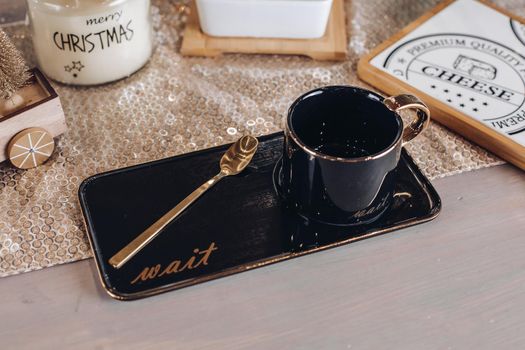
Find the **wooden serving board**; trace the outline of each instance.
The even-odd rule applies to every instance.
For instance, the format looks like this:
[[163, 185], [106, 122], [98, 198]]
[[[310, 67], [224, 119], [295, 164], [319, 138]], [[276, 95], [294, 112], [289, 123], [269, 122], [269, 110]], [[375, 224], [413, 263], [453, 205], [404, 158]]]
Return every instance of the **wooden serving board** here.
[[318, 39], [291, 39], [215, 37], [207, 35], [201, 31], [195, 4], [192, 4], [182, 43], [181, 54], [188, 56], [199, 56], [214, 57], [226, 53], [272, 54], [303, 55], [310, 57], [316, 60], [345, 60], [347, 52], [346, 21], [343, 0], [334, 0], [325, 35]]
[[390, 95], [409, 92], [418, 96], [430, 106], [432, 118], [436, 120], [519, 167], [525, 170], [525, 20], [483, 1], [469, 0], [446, 0], [383, 43], [359, 61], [358, 72], [360, 78]]

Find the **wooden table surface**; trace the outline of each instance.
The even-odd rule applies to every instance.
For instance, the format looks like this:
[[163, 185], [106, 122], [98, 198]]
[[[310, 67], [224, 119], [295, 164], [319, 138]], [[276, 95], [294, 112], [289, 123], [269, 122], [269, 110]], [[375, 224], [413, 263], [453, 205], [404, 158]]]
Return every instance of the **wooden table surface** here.
[[323, 252], [146, 299], [129, 302], [116, 301], [107, 296], [99, 284], [93, 260], [89, 260], [0, 279], [0, 349], [364, 349], [525, 349], [525, 173], [509, 165], [503, 165], [433, 181], [444, 202], [442, 213], [435, 221]]

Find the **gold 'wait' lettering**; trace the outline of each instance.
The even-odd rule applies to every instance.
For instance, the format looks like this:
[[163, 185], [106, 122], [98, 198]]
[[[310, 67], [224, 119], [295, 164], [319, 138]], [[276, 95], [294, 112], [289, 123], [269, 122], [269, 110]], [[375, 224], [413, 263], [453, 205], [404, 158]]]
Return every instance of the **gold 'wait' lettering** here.
[[[206, 250], [201, 251], [197, 249], [192, 250], [194, 254], [184, 263], [180, 260], [175, 260], [163, 269], [162, 268], [161, 263], [151, 267], [146, 267], [130, 282], [133, 284], [141, 282], [176, 273], [181, 272], [187, 269], [189, 270], [208, 265], [208, 261], [212, 253], [218, 249], [213, 241]], [[200, 259], [195, 264], [195, 262], [200, 255]]]

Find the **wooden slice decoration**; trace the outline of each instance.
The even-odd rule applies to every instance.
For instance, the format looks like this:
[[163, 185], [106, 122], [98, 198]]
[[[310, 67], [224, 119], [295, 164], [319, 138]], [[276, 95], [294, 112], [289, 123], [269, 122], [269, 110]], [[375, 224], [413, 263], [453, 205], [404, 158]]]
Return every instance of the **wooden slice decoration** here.
[[35, 127], [22, 130], [12, 138], [7, 147], [7, 155], [12, 164], [16, 167], [22, 169], [27, 169], [36, 167], [42, 164], [51, 157], [55, 147], [54, 139], [49, 132], [42, 128]]

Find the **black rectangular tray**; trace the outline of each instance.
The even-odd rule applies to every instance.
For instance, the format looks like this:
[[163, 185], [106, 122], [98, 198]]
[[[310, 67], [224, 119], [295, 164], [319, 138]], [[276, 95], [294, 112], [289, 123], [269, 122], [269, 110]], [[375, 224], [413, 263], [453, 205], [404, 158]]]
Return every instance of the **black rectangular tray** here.
[[282, 132], [258, 138], [261, 144], [250, 166], [239, 175], [226, 178], [209, 191], [172, 223], [154, 240], [119, 270], [109, 265], [108, 259], [196, 188], [218, 172], [218, 162], [229, 145], [221, 146], [96, 175], [85, 180], [80, 186], [79, 197], [90, 242], [103, 287], [114, 298], [124, 300], [140, 298], [222, 277], [370, 237], [431, 220], [437, 216], [441, 207], [440, 198], [430, 183], [421, 173], [404, 149], [397, 169], [398, 179], [394, 203], [386, 214], [372, 224], [354, 227], [335, 227], [306, 222], [283, 207], [274, 186], [274, 168], [281, 156], [283, 139]]

